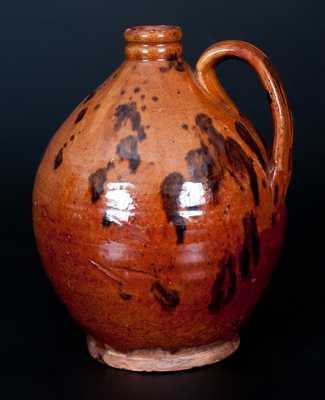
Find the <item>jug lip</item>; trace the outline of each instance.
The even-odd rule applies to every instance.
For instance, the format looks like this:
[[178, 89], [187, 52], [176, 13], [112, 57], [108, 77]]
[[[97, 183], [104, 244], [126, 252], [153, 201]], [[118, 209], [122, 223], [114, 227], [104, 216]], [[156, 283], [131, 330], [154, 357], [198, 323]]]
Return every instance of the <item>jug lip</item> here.
[[163, 25], [145, 25], [139, 26], [131, 27], [125, 30], [124, 35], [126, 42], [130, 43], [130, 42], [147, 44], [154, 43], [168, 43], [180, 41], [182, 37], [182, 31], [179, 26]]

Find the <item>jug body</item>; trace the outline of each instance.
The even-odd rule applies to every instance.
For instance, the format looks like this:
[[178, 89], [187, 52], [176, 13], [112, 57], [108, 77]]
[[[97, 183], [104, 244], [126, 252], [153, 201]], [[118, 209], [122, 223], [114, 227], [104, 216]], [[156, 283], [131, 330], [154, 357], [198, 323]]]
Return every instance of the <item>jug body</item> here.
[[[238, 331], [265, 289], [280, 253], [285, 223], [285, 195], [290, 176], [291, 126], [287, 116], [286, 159], [281, 158], [281, 132], [274, 132], [278, 143], [270, 156], [260, 136], [227, 96], [210, 70], [210, 58], [219, 56], [210, 49], [200, 58], [195, 75], [183, 59], [180, 28], [154, 25], [126, 30], [126, 59], [117, 71], [79, 105], [54, 135], [39, 166], [33, 193], [33, 214], [35, 235], [44, 267], [57, 292], [73, 317], [87, 333], [89, 351], [96, 358], [118, 368], [165, 371], [189, 368], [214, 362], [230, 355], [239, 346]], [[276, 119], [278, 108], [276, 93], [281, 92], [283, 108], [286, 100], [281, 84], [277, 79], [273, 100], [272, 111]], [[273, 75], [270, 65], [263, 59], [263, 65]]]

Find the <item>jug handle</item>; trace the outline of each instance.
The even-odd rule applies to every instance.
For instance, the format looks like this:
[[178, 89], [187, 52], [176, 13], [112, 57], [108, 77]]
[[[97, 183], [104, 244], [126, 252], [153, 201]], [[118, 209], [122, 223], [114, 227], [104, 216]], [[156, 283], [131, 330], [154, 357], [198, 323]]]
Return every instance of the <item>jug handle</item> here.
[[280, 79], [268, 58], [261, 50], [249, 43], [242, 41], [230, 40], [215, 43], [203, 52], [196, 65], [196, 77], [199, 83], [207, 93], [215, 99], [218, 99], [233, 110], [238, 114], [238, 110], [217, 78], [214, 67], [220, 62], [226, 59], [233, 58], [241, 59], [250, 65], [256, 72], [265, 90], [270, 101], [270, 105], [273, 121], [274, 132], [273, 137], [272, 157], [269, 163], [269, 169], [270, 183], [274, 198], [274, 202], [276, 206], [284, 203], [288, 185], [290, 180], [292, 167], [292, 155], [293, 129], [292, 116], [289, 107], [287, 97]]

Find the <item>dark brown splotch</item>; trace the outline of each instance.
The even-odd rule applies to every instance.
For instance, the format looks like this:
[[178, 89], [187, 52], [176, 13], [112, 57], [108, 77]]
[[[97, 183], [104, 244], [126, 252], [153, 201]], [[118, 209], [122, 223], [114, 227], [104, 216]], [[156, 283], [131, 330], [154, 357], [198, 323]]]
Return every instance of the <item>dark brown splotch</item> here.
[[[104, 192], [104, 185], [106, 181], [108, 172], [115, 167], [114, 163], [111, 161], [109, 161], [106, 166], [105, 168], [101, 168], [99, 169], [94, 173], [89, 176], [88, 181], [89, 185], [89, 189], [91, 196], [91, 201], [94, 203], [99, 200], [99, 199]], [[103, 218], [102, 219], [102, 225], [105, 227], [109, 227], [111, 222], [108, 216], [105, 211]]]
[[106, 168], [107, 172], [114, 168], [115, 166], [113, 161], [109, 161], [107, 164]]
[[260, 243], [255, 214], [254, 216], [252, 211], [243, 218], [243, 223], [244, 237], [243, 246], [240, 258], [240, 270], [242, 279], [246, 280], [250, 275], [250, 267], [251, 261], [254, 266], [258, 266], [260, 255]]
[[111, 161], [109, 161], [106, 166], [106, 167], [98, 169], [95, 173], [91, 174], [88, 179], [89, 186], [89, 190], [91, 195], [91, 200], [92, 202], [96, 202], [100, 197], [104, 191], [104, 185], [106, 180], [107, 174], [110, 170], [114, 168], [114, 163]]
[[203, 179], [212, 175], [213, 168], [214, 162], [209, 153], [207, 148], [202, 146], [202, 147], [188, 152], [185, 158], [188, 164], [189, 169], [192, 177], [195, 181], [200, 181]]
[[120, 292], [119, 294], [122, 300], [127, 301], [131, 300], [133, 296], [131, 294], [123, 292]]
[[152, 101], [157, 102], [158, 101], [158, 97], [156, 96], [152, 96]]
[[134, 89], [134, 93], [138, 93], [140, 91], [140, 87], [135, 87]]
[[69, 140], [72, 142], [74, 140], [75, 136], [74, 134], [72, 135], [71, 136]]
[[263, 188], [266, 188], [266, 182], [264, 178], [262, 180], [262, 184]]
[[94, 173], [89, 176], [88, 180], [89, 184], [89, 188], [91, 195], [91, 201], [94, 202], [98, 201], [101, 195], [103, 194], [104, 190], [104, 186], [106, 179], [107, 173], [107, 169], [105, 168], [100, 168]]
[[167, 289], [161, 285], [162, 284], [158, 281], [157, 281], [153, 283], [151, 287], [151, 291], [154, 297], [161, 306], [164, 311], [170, 311], [176, 308], [176, 307], [180, 302], [180, 300], [179, 295], [177, 291], [173, 289]]
[[242, 123], [238, 121], [235, 122], [235, 127], [240, 137], [255, 154], [264, 170], [266, 169], [266, 162], [259, 147], [255, 141], [250, 133]]
[[75, 121], [75, 124], [79, 123], [84, 117], [87, 111], [87, 108], [85, 108], [81, 110], [78, 115]]
[[96, 90], [92, 92], [85, 98], [86, 99], [82, 102], [85, 104], [95, 96], [96, 92]]
[[[203, 132], [207, 134], [208, 141], [212, 146], [216, 154], [215, 161], [216, 159], [215, 166], [216, 170], [216, 174], [218, 178], [218, 180], [222, 180], [224, 176], [224, 171], [226, 166], [225, 163], [225, 140], [223, 136], [215, 129], [212, 123], [212, 119], [205, 114], [201, 113], [196, 116], [195, 121], [197, 127]], [[200, 142], [203, 143], [203, 141]]]
[[118, 105], [115, 112], [115, 119], [114, 130], [117, 131], [130, 119], [132, 130], [137, 132], [138, 139], [141, 140], [145, 139], [146, 135], [144, 128], [141, 124], [141, 116], [137, 109], [136, 103], [134, 101], [127, 103]]
[[67, 143], [66, 141], [63, 146], [63, 148], [66, 148], [68, 144]]
[[142, 105], [141, 107], [141, 111], [143, 111], [143, 113], [146, 109], [146, 105]]
[[142, 99], [140, 100], [144, 100], [146, 96], [144, 95], [146, 94], [142, 94], [140, 98]]
[[167, 57], [167, 60], [168, 64], [159, 68], [159, 70], [161, 73], [165, 73], [171, 70], [172, 69], [174, 69], [179, 72], [184, 72], [185, 70], [183, 59], [176, 53], [174, 53]]
[[215, 129], [212, 123], [212, 119], [205, 114], [201, 113], [196, 116], [195, 121], [196, 124], [199, 129], [207, 134], [209, 143], [213, 146], [217, 154], [220, 158], [224, 158], [224, 152], [225, 140], [223, 136]]
[[253, 265], [257, 267], [259, 262], [260, 254], [260, 242], [259, 237], [256, 220], [256, 216], [252, 213], [251, 213], [247, 216], [248, 221], [248, 225], [250, 230], [251, 254], [252, 256]]
[[203, 132], [207, 133], [208, 140], [215, 150], [219, 166], [219, 171], [218, 175], [221, 179], [223, 176], [223, 171], [227, 170], [231, 176], [243, 191], [243, 187], [238, 176], [243, 177], [245, 173], [248, 175], [255, 205], [259, 206], [259, 193], [257, 176], [253, 164], [253, 160], [247, 156], [238, 143], [231, 138], [226, 139], [214, 128], [211, 118], [205, 114], [201, 113], [196, 116], [195, 120], [196, 124], [200, 129]]
[[121, 160], [128, 160], [129, 164], [129, 169], [131, 173], [136, 173], [136, 171], [140, 164], [140, 156], [138, 152], [138, 142], [136, 137], [132, 135], [130, 135], [120, 140], [122, 141], [118, 143], [116, 150], [116, 154], [117, 153]]
[[100, 103], [98, 104], [94, 107], [94, 109], [95, 111], [99, 109], [101, 105]]
[[124, 90], [125, 89], [121, 90], [120, 95], [123, 95], [127, 92]]
[[112, 221], [110, 220], [109, 215], [105, 212], [102, 219], [102, 226], [107, 228], [110, 227]]
[[225, 154], [229, 164], [235, 172], [237, 172], [239, 176], [243, 177], [246, 172], [246, 165], [247, 157], [245, 153], [244, 153], [238, 143], [231, 138], [228, 138], [225, 142]]
[[225, 296], [225, 303], [228, 304], [236, 293], [237, 285], [237, 280], [235, 268], [235, 261], [234, 259], [231, 255], [228, 260], [227, 266], [228, 276], [228, 288], [227, 292]]
[[243, 280], [247, 280], [249, 278], [250, 274], [250, 246], [249, 237], [244, 230], [244, 239], [242, 249], [240, 255], [240, 273], [241, 277]]
[[175, 68], [176, 71], [183, 72], [185, 71], [185, 68], [183, 63], [179, 61], [177, 61], [174, 68]]
[[191, 177], [196, 182], [201, 182], [207, 184], [213, 195], [213, 198], [216, 200], [217, 193], [219, 188], [220, 175], [220, 171], [217, 167], [206, 146], [201, 143], [201, 147], [197, 149], [189, 151], [185, 157]]
[[54, 167], [52, 167], [56, 170], [58, 168], [59, 168], [63, 161], [63, 148], [61, 148], [58, 152], [54, 160]]
[[184, 242], [185, 233], [186, 229], [186, 222], [184, 218], [180, 216], [178, 211], [179, 201], [179, 196], [181, 192], [184, 179], [182, 175], [177, 172], [175, 172], [165, 177], [161, 185], [160, 190], [164, 208], [168, 221], [173, 223], [176, 232], [177, 238], [177, 244], [180, 244]]
[[185, 130], [188, 130], [189, 127], [188, 126], [186, 123], [184, 123], [180, 126]]
[[179, 95], [181, 93], [180, 90], [177, 90], [177, 94]]
[[253, 196], [255, 206], [259, 206], [259, 194], [258, 181], [256, 173], [253, 164], [253, 160], [249, 157], [246, 154], [238, 144], [232, 138], [228, 138], [225, 143], [226, 156], [232, 168], [240, 174], [243, 175], [244, 171], [246, 171], [248, 175], [251, 189]]
[[129, 120], [131, 121], [133, 131], [134, 129], [135, 131], [140, 124], [140, 116], [138, 112], [136, 110], [136, 105], [135, 101], [130, 103], [122, 104], [118, 105], [116, 109], [114, 114], [115, 118], [114, 130], [117, 131]]
[[173, 54], [166, 58], [169, 62], [170, 68], [174, 68], [175, 70], [180, 72], [184, 72], [185, 70], [184, 64], [182, 58], [176, 53]]
[[278, 184], [275, 184], [274, 191], [274, 205], [276, 206], [278, 202], [279, 187]]
[[255, 130], [260, 140], [265, 152], [269, 158], [270, 155], [270, 150], [266, 141], [265, 137], [259, 132], [257, 128], [255, 128]]
[[166, 66], [163, 66], [159, 68], [159, 69], [161, 73], [165, 73], [169, 71], [171, 69], [170, 65]]
[[219, 271], [216, 278], [212, 288], [211, 301], [208, 307], [210, 313], [216, 313], [229, 303], [235, 294], [237, 285], [236, 275], [235, 268], [235, 259], [231, 256], [226, 256], [219, 264]]
[[274, 213], [272, 215], [272, 226], [274, 230], [276, 227], [276, 217]]

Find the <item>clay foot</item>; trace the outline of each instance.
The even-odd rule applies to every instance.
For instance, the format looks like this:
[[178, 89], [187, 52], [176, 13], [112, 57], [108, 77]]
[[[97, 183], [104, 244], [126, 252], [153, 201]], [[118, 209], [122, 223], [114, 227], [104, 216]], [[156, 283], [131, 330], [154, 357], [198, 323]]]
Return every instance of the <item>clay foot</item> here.
[[134, 371], [160, 372], [177, 371], [189, 369], [196, 367], [212, 364], [222, 360], [228, 357], [238, 349], [240, 341], [239, 336], [234, 337], [232, 340], [215, 342], [208, 345], [181, 349], [176, 352], [171, 352], [160, 349], [148, 349], [136, 350], [125, 353], [120, 352], [107, 345], [103, 345], [98, 342], [93, 337], [89, 336], [87, 338], [88, 349], [92, 357], [114, 368], [123, 369]]

